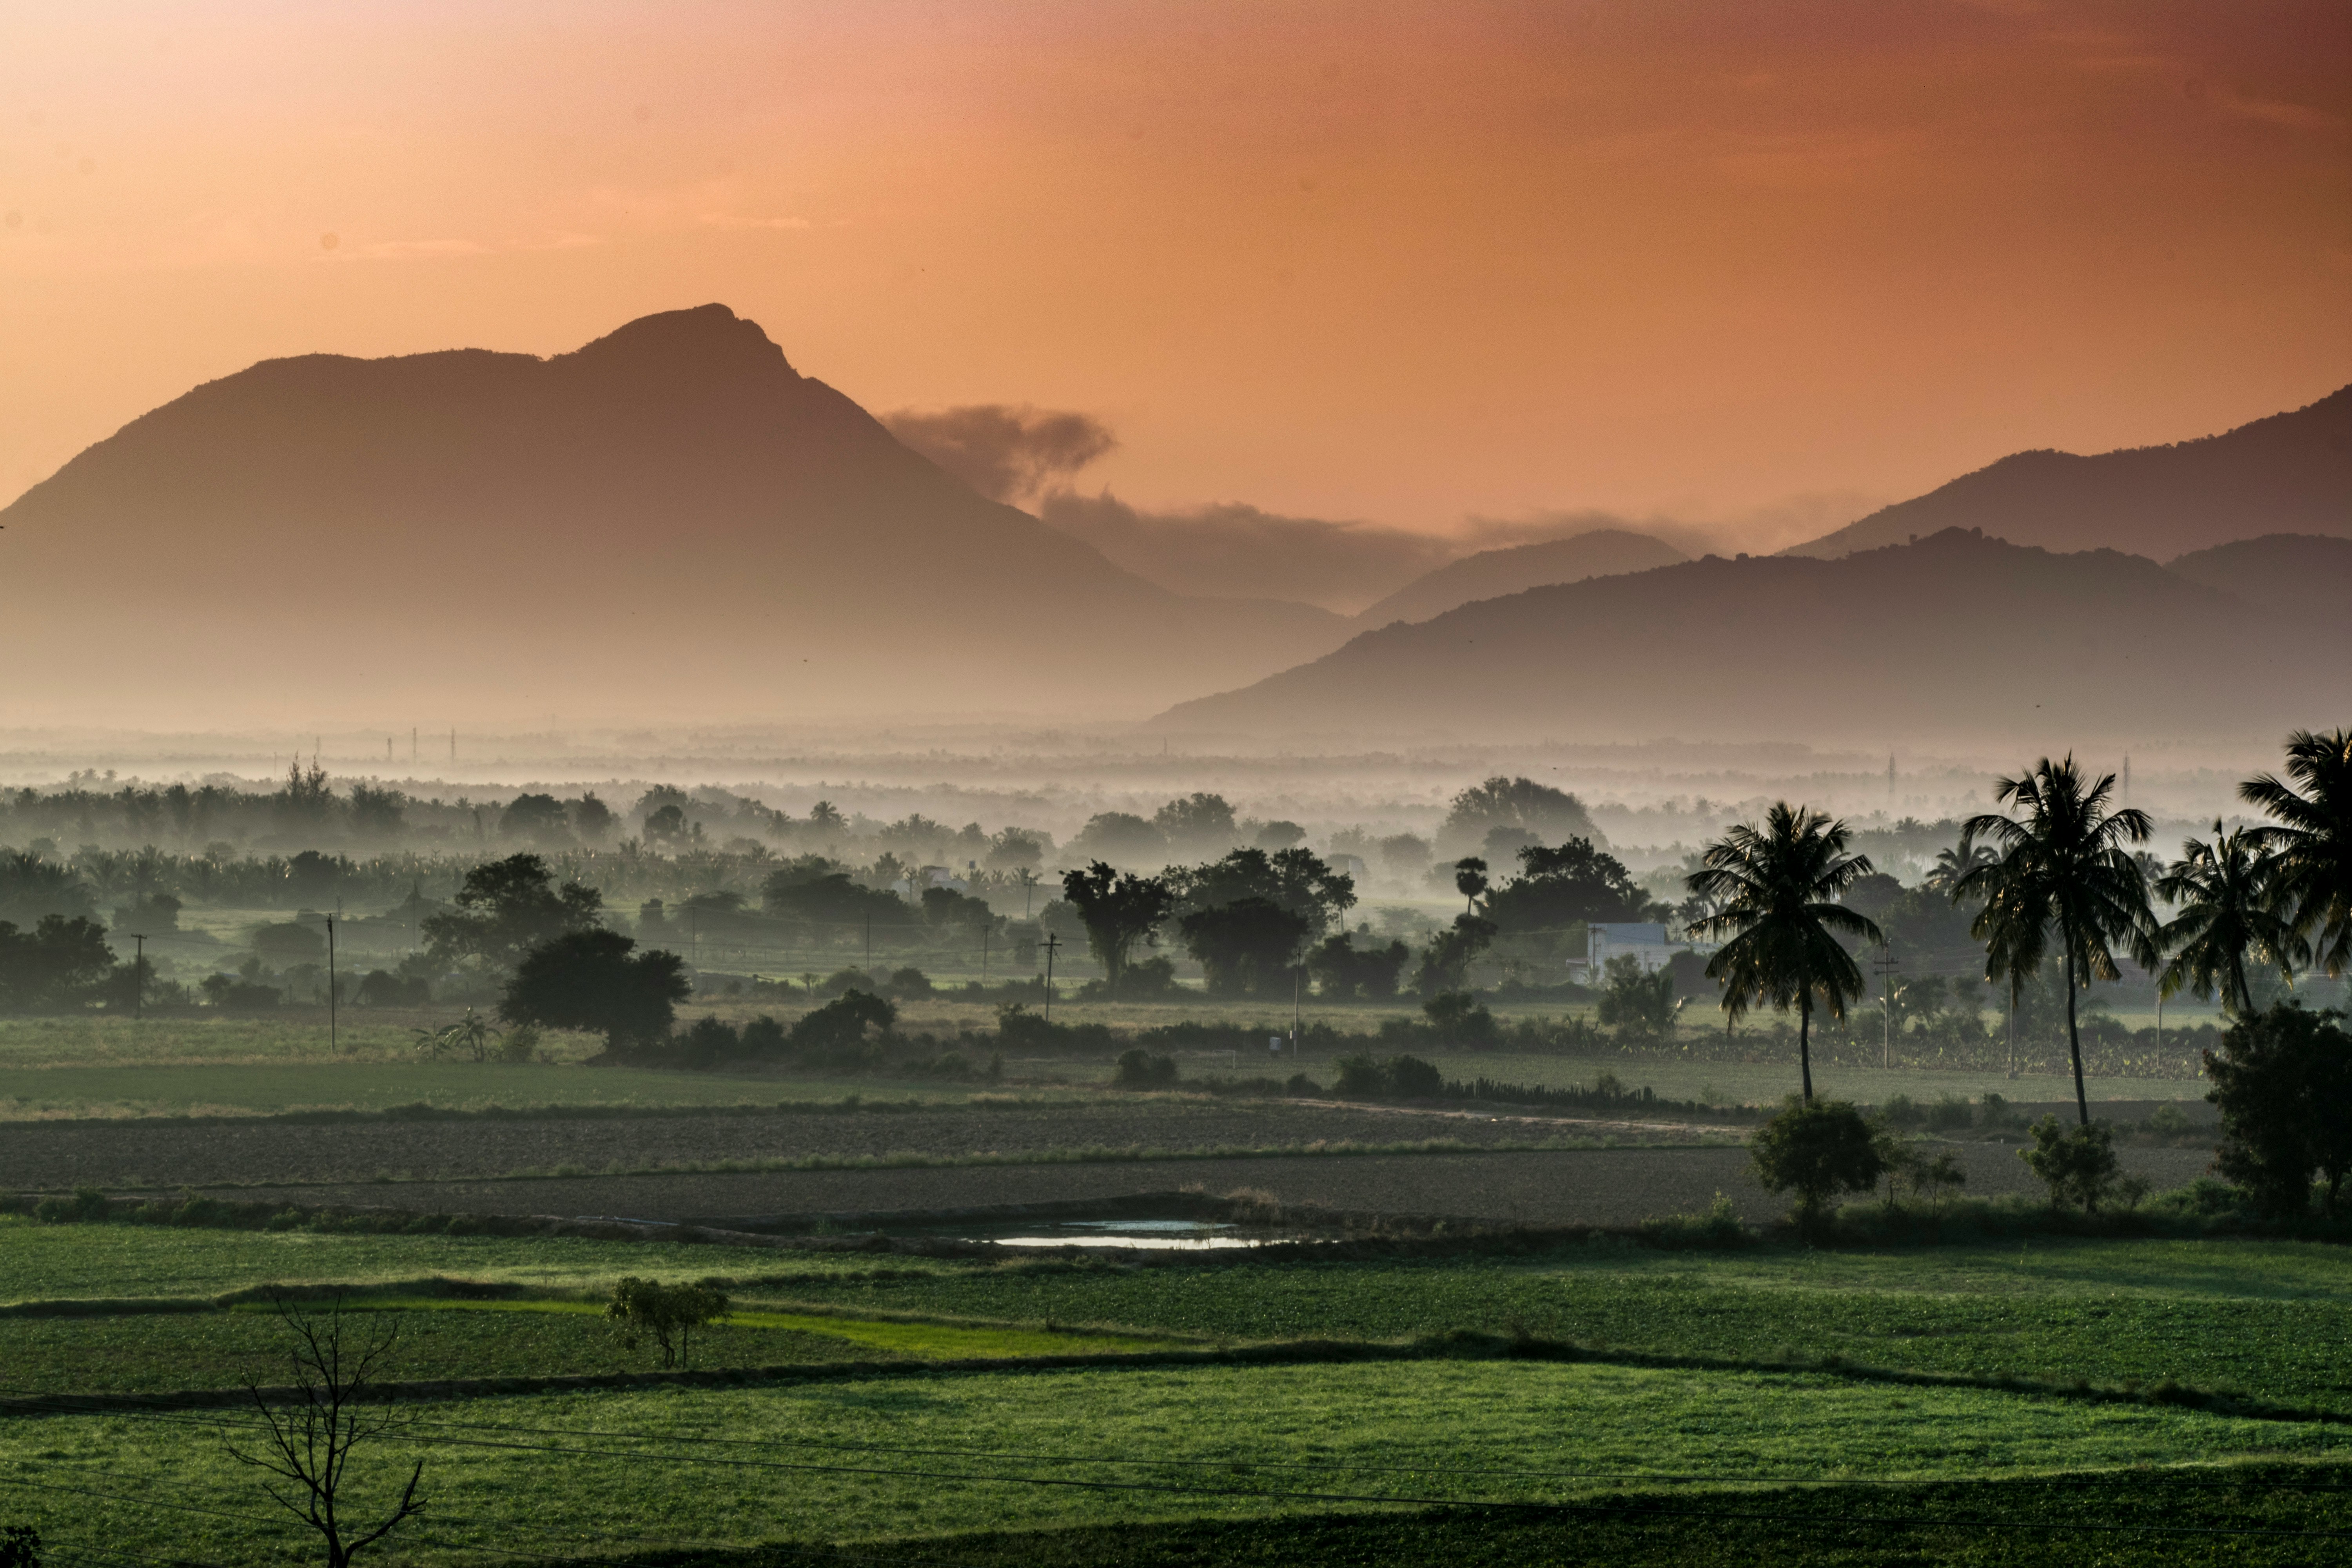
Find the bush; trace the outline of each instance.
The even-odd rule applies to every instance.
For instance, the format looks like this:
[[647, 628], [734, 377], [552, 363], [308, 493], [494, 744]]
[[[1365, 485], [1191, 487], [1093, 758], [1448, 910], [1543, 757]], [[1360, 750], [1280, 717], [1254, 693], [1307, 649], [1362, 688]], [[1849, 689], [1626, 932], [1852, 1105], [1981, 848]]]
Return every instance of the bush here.
[[901, 999], [919, 999], [929, 997], [933, 992], [932, 982], [919, 968], [910, 965], [893, 970], [887, 982], [887, 994]]
[[997, 1044], [1000, 1052], [1034, 1056], [1061, 1054], [1097, 1056], [1109, 1053], [1115, 1040], [1108, 1026], [1098, 1023], [1087, 1023], [1075, 1026], [1053, 1022], [1015, 1002], [999, 1007]]
[[1417, 1099], [1437, 1098], [1444, 1089], [1442, 1076], [1433, 1065], [1409, 1055], [1397, 1055], [1382, 1064], [1365, 1053], [1334, 1059], [1339, 1074], [1333, 1091], [1340, 1095], [1374, 1099], [1400, 1098]]
[[1283, 1089], [1286, 1094], [1296, 1097], [1321, 1096], [1325, 1091], [1323, 1087], [1303, 1071], [1294, 1075], [1284, 1083]]
[[1152, 1054], [1139, 1048], [1130, 1048], [1118, 1058], [1115, 1086], [1122, 1089], [1143, 1089], [1173, 1087], [1179, 1080], [1178, 1066], [1171, 1057]]
[[1885, 1170], [1885, 1152], [1876, 1132], [1851, 1103], [1841, 1101], [1805, 1103], [1791, 1096], [1781, 1111], [1758, 1130], [1750, 1143], [1751, 1160], [1759, 1183], [1769, 1191], [1796, 1193], [1795, 1219], [1809, 1233], [1818, 1230], [1827, 1201], [1839, 1194], [1871, 1190]]
[[2112, 1145], [2112, 1129], [2105, 1123], [2067, 1127], [2052, 1114], [2031, 1126], [2033, 1146], [2017, 1151], [2036, 1176], [2050, 1185], [2052, 1207], [2056, 1211], [2071, 1199], [2090, 1214], [2096, 1213], [2099, 1201], [2116, 1182], [2117, 1164]]
[[796, 1021], [785, 1037], [786, 1048], [817, 1063], [844, 1066], [856, 1065], [868, 1056], [865, 1031], [870, 1026], [887, 1032], [897, 1021], [897, 1008], [890, 1003], [866, 992], [853, 989]]
[[534, 1059], [543, 1038], [541, 1030], [536, 1026], [526, 1024], [518, 1026], [508, 1032], [496, 1050], [499, 1059], [509, 1063], [529, 1063]]
[[1892, 1127], [1907, 1129], [1919, 1126], [1926, 1119], [1927, 1113], [1906, 1095], [1899, 1093], [1889, 1099], [1881, 1110], [1881, 1115]]
[[1427, 999], [1423, 1009], [1440, 1043], [1473, 1049], [1486, 1049], [1495, 1044], [1497, 1033], [1496, 1022], [1487, 1007], [1465, 990], [1443, 992]]
[[1925, 1112], [1926, 1125], [1932, 1131], [1944, 1131], [1967, 1129], [1973, 1125], [1975, 1119], [1974, 1113], [1968, 1100], [1944, 1093]]

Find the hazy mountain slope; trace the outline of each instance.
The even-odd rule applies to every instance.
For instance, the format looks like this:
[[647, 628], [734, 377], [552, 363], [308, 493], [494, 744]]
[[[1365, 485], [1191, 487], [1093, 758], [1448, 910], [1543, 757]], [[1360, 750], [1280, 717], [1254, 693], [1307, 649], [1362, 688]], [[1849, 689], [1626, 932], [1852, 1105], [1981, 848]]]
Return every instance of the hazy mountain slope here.
[[2168, 562], [2167, 569], [2194, 583], [2221, 591], [2267, 611], [2302, 618], [2298, 624], [2316, 628], [2327, 620], [2352, 617], [2352, 539], [2275, 533], [2194, 552]]
[[2032, 749], [2202, 733], [2265, 734], [2292, 723], [2337, 723], [2352, 629], [2290, 624], [2138, 558], [2110, 552], [2056, 554], [1953, 530], [1911, 544], [1838, 558], [1706, 559], [1638, 574], [1548, 587], [1364, 634], [1326, 658], [1241, 689], [1179, 705], [1153, 726], [1198, 731], [1422, 733], [1612, 741], [1654, 738], [1884, 742], [1918, 735], [1947, 745], [1990, 738]]
[[1533, 587], [1648, 569], [1685, 560], [1684, 552], [1653, 537], [1623, 530], [1603, 529], [1538, 543], [1484, 551], [1437, 567], [1363, 611], [1356, 619], [1360, 626], [1376, 627], [1396, 621], [1421, 622], [1464, 604], [1521, 592]]
[[903, 446], [840, 392], [796, 373], [757, 326], [713, 305], [637, 320], [576, 352], [550, 358], [469, 350], [368, 361], [323, 354], [273, 361], [196, 388], [90, 447], [0, 513], [0, 570], [53, 706], [274, 711], [294, 699], [385, 712], [808, 712], [1117, 710], [1198, 690], [1206, 674], [1242, 679], [1332, 647], [1344, 623], [1303, 606], [1185, 599], [1145, 582], [1021, 510], [986, 500]]
[[1950, 528], [1975, 528], [2012, 542], [2064, 551], [2112, 548], [2161, 559], [2229, 542], [2273, 533], [2352, 535], [2352, 386], [2303, 408], [2264, 418], [2209, 438], [2085, 457], [2049, 450], [2017, 453], [1915, 499], [1892, 505], [1785, 553], [1827, 557], [1894, 544]]

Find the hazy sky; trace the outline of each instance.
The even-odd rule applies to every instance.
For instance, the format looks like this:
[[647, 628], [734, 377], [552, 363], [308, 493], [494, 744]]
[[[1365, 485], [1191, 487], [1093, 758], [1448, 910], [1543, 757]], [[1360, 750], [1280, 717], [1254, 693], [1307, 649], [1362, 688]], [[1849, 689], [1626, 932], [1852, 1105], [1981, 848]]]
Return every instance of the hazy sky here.
[[2352, 8], [2340, 4], [1710, 3], [1544, 4], [691, 4], [4, 0], [0, 19], [0, 502], [146, 407], [262, 357], [320, 350], [375, 355], [462, 345], [558, 353], [647, 311], [719, 300], [761, 322], [797, 364], [875, 409], [1024, 401], [1099, 416], [1123, 443], [1087, 478], [1149, 507], [1222, 501], [1427, 527], [1577, 506], [1734, 515], [1811, 493], [1903, 497], [2021, 446], [2093, 449], [2192, 437], [2314, 399], [2352, 378]]

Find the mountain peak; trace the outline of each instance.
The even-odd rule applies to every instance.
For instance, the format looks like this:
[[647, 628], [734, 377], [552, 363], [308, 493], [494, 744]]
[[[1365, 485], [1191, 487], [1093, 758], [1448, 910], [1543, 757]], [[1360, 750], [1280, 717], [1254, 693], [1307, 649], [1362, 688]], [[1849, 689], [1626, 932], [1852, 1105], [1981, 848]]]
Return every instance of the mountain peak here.
[[782, 352], [755, 322], [739, 316], [725, 305], [716, 302], [639, 317], [557, 360], [631, 374], [733, 374], [782, 372], [798, 379]]

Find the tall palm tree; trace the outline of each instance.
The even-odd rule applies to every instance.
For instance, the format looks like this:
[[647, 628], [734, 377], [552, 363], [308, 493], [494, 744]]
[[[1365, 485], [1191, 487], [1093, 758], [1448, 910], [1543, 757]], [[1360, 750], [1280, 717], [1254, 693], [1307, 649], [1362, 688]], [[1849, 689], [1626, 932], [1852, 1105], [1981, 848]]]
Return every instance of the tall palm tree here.
[[1964, 832], [1957, 845], [1939, 852], [1934, 864], [1926, 874], [1924, 884], [1928, 890], [1948, 895], [1960, 879], [1978, 867], [1990, 864], [1998, 858], [1989, 847], [1976, 843], [1972, 836]]
[[1997, 782], [1995, 801], [2023, 812], [2023, 820], [1990, 814], [1969, 818], [1962, 832], [1992, 840], [2001, 858], [1965, 874], [1952, 889], [1953, 900], [1979, 896], [1986, 900], [1970, 931], [1988, 944], [1987, 979], [2007, 979], [2013, 995], [2023, 976], [2038, 971], [2053, 933], [2062, 950], [2065, 973], [2070, 1053], [2081, 1125], [2089, 1125], [2079, 1046], [2076, 991], [2093, 978], [2117, 979], [2115, 943], [2152, 971], [2159, 961], [2157, 927], [2141, 869], [2127, 846], [2147, 842], [2152, 828], [2146, 814], [2129, 806], [2109, 812], [2114, 774], [2090, 782], [2071, 756], [2055, 764], [2045, 757], [2026, 776]]
[[2240, 797], [2262, 808], [2279, 825], [2256, 829], [2260, 847], [2276, 856], [2271, 887], [2279, 910], [2298, 933], [2315, 938], [2317, 964], [2331, 977], [2342, 975], [2352, 963], [2352, 730], [2340, 729], [2326, 736], [2297, 730], [2287, 740], [2285, 773], [2300, 791], [2267, 773], [2240, 785]]
[[1847, 1003], [1864, 993], [1864, 978], [1838, 934], [1884, 945], [1885, 938], [1874, 922], [1833, 900], [1874, 868], [1865, 856], [1846, 854], [1850, 835], [1845, 824], [1783, 802], [1771, 806], [1761, 829], [1740, 824], [1704, 849], [1701, 868], [1685, 879], [1690, 894], [1711, 902], [1713, 913], [1689, 925], [1690, 935], [1729, 935], [1705, 972], [1724, 985], [1723, 1007], [1735, 1022], [1755, 1000], [1800, 1010], [1801, 1069], [1804, 1101], [1814, 1100], [1810, 1067], [1810, 1021], [1817, 993], [1832, 1017], [1843, 1017]]
[[2241, 1017], [2253, 1011], [2246, 968], [2249, 954], [2286, 974], [2307, 951], [2289, 921], [2276, 912], [2268, 885], [2275, 864], [2262, 853], [2260, 829], [2239, 829], [2226, 834], [2217, 819], [2211, 843], [2192, 839], [2184, 842], [2182, 858], [2171, 865], [2156, 883], [2156, 892], [2180, 911], [2159, 933], [2160, 944], [2175, 953], [2160, 978], [2160, 994], [2168, 997], [2185, 988], [2205, 1000], [2219, 993], [2223, 1009]]

